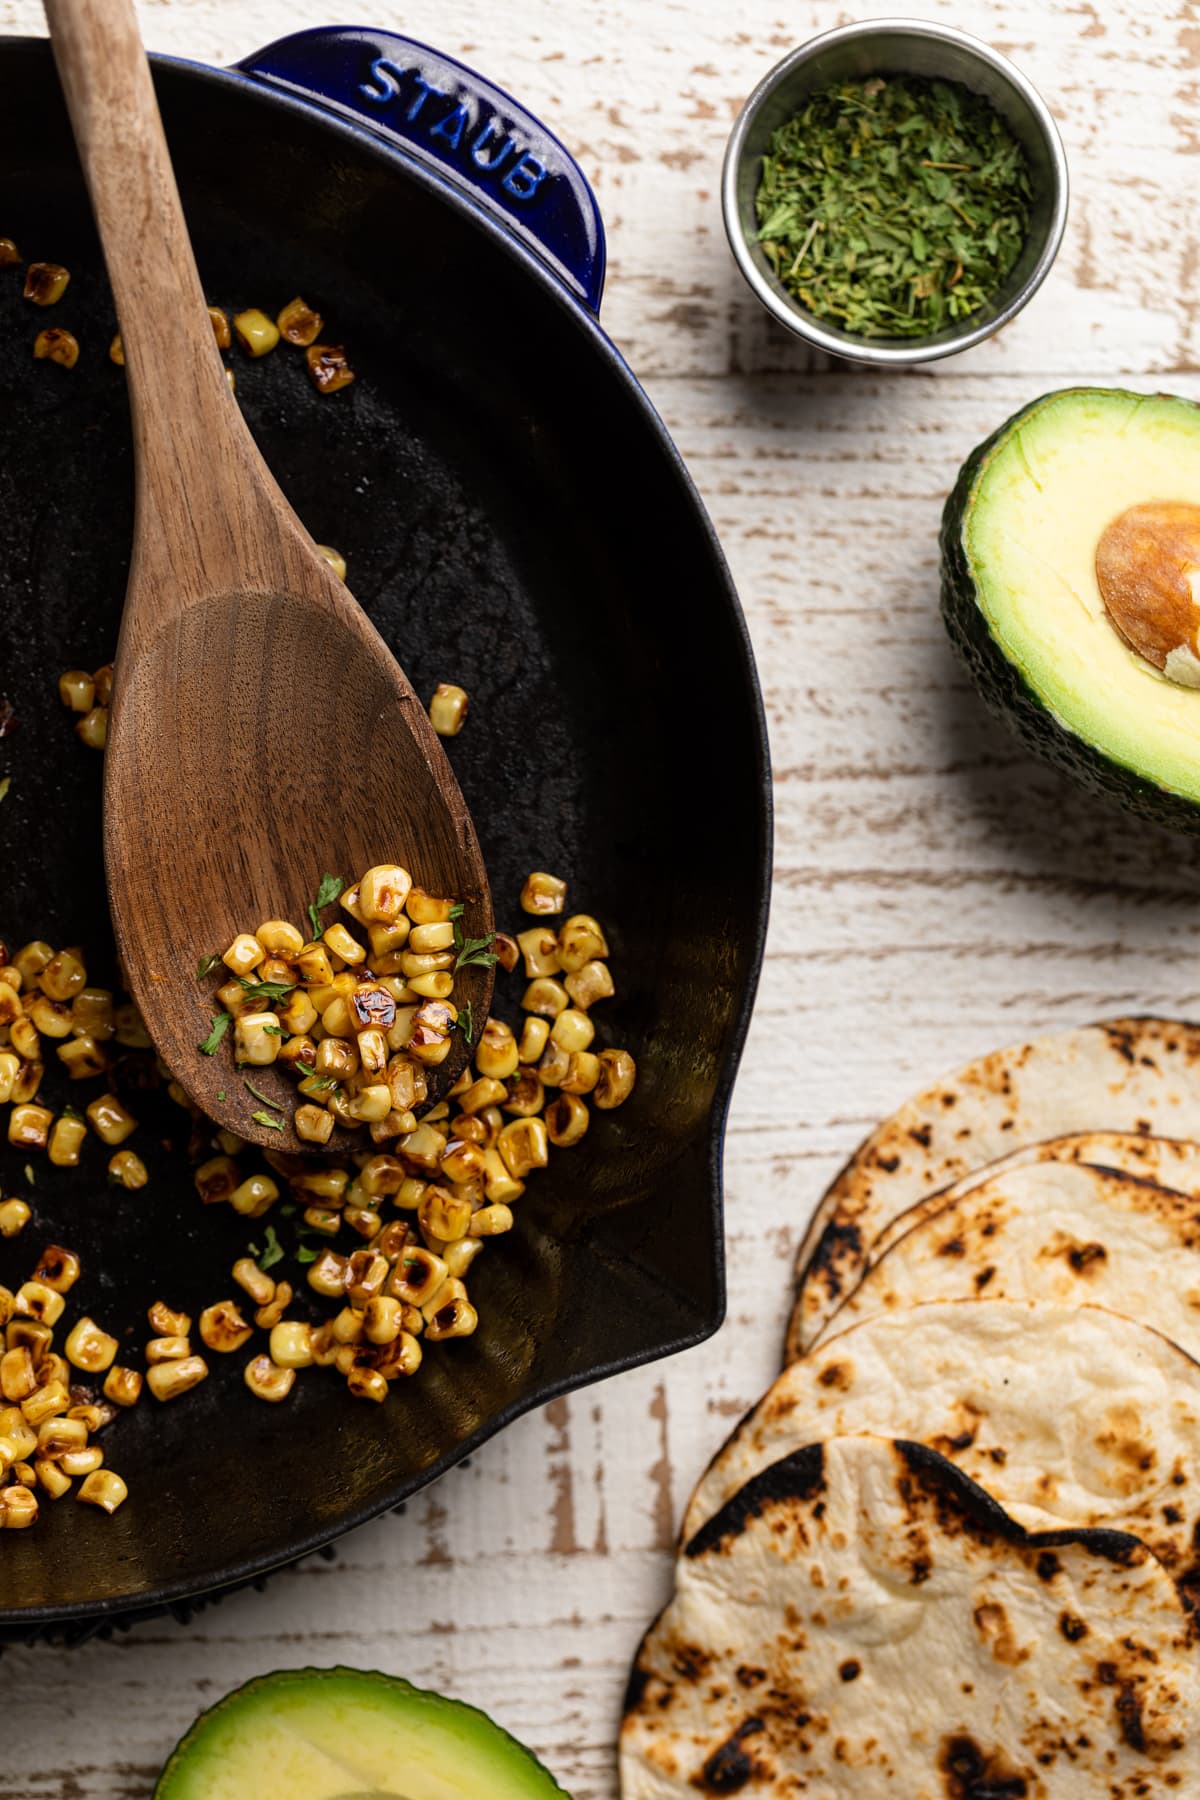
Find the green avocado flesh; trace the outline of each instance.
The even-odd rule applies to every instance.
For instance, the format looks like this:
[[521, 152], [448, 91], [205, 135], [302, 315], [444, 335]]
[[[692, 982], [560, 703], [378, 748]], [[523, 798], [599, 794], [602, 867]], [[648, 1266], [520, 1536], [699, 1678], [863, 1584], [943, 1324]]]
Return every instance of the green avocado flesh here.
[[1108, 524], [1133, 504], [1169, 500], [1200, 501], [1200, 408], [1179, 398], [1080, 388], [1047, 395], [1011, 420], [967, 461], [943, 520], [943, 606], [948, 626], [985, 696], [1033, 746], [1085, 782], [1168, 824], [1198, 828], [1190, 810], [1200, 803], [1200, 691], [1170, 682], [1126, 644], [1107, 617], [1094, 572], [1097, 545]]
[[336, 1668], [275, 1673], [246, 1684], [200, 1717], [175, 1750], [155, 1789], [155, 1800], [565, 1800], [564, 1792], [531, 1753], [478, 1710], [385, 1675]]

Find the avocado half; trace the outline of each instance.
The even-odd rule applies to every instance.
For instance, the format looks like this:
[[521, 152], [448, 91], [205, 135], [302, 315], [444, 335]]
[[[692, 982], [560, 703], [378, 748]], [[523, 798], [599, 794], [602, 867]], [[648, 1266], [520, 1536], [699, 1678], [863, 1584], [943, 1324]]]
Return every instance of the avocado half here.
[[1092, 791], [1168, 828], [1200, 832], [1200, 691], [1169, 680], [1125, 643], [1105, 611], [1095, 573], [1096, 548], [1107, 526], [1130, 506], [1159, 501], [1200, 499], [1200, 407], [1177, 397], [1083, 388], [1048, 393], [1014, 416], [968, 457], [946, 504], [941, 530], [942, 608], [947, 628], [984, 699], [1033, 750]]
[[337, 1667], [273, 1673], [247, 1683], [201, 1715], [174, 1751], [155, 1788], [155, 1800], [567, 1800], [565, 1793], [532, 1754], [479, 1710], [383, 1674]]

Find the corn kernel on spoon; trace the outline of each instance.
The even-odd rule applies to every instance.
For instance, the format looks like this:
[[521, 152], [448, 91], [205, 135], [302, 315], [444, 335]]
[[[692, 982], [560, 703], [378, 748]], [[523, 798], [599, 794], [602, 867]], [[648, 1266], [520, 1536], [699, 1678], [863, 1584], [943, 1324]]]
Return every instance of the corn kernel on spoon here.
[[[464, 902], [463, 932], [479, 939], [494, 930], [488, 881], [470, 815], [425, 710], [387, 646], [313, 544], [268, 471], [231, 395], [208, 316], [131, 0], [44, 0], [54, 53], [105, 254], [124, 347], [137, 469], [134, 543], [115, 673], [104, 783], [105, 859], [113, 926], [129, 985], [159, 1052], [187, 1093], [219, 1124], [276, 1152], [304, 1151], [291, 1126], [295, 1086], [274, 1066], [251, 1071], [281, 1120], [265, 1126], [229, 1055], [202, 1053], [214, 1004], [196, 965], [262, 919], [303, 920], [325, 872], [351, 879], [375, 864], [401, 863], [426, 888]], [[473, 965], [456, 977], [455, 996], [481, 1025], [490, 1003], [492, 969]], [[430, 1099], [439, 1099], [467, 1062], [467, 1038], [455, 1031], [451, 1053], [429, 1073]], [[329, 1147], [346, 1149], [340, 1129]]]

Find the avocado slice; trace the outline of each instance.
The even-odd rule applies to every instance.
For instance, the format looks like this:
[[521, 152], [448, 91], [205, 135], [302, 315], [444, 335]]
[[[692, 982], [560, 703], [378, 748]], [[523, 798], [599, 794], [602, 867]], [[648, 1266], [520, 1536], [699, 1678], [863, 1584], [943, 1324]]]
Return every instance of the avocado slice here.
[[174, 1751], [155, 1788], [155, 1800], [565, 1800], [565, 1792], [533, 1755], [480, 1710], [382, 1674], [337, 1667], [277, 1672], [251, 1681], [202, 1714]]
[[1088, 787], [1165, 826], [1200, 831], [1200, 689], [1170, 677], [1132, 647], [1106, 606], [1095, 567], [1100, 544], [1120, 516], [1164, 502], [1200, 502], [1200, 408], [1180, 398], [1102, 389], [1072, 389], [1047, 394], [1019, 413], [967, 458], [945, 508], [941, 531], [943, 613], [947, 627], [984, 698], [1030, 747]]

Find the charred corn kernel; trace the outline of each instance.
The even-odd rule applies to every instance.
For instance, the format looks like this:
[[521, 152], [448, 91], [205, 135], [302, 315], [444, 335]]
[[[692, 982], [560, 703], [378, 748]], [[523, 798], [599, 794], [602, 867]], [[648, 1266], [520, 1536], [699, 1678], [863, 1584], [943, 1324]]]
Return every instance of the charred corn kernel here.
[[85, 1420], [72, 1414], [53, 1417], [40, 1424], [36, 1435], [38, 1455], [50, 1462], [58, 1462], [68, 1454], [86, 1449], [89, 1435], [89, 1427]]
[[272, 954], [268, 954], [255, 972], [255, 982], [277, 984], [290, 988], [293, 978], [290, 962], [282, 957]]
[[521, 1180], [535, 1168], [546, 1166], [548, 1159], [548, 1143], [546, 1126], [541, 1118], [535, 1117], [516, 1118], [503, 1128], [497, 1139], [497, 1148], [511, 1174]]
[[348, 1258], [330, 1249], [326, 1249], [319, 1254], [317, 1258], [308, 1268], [307, 1283], [316, 1292], [328, 1298], [340, 1298], [345, 1294]]
[[40, 1035], [56, 1039], [67, 1038], [72, 1032], [71, 1009], [64, 1003], [51, 1000], [43, 993], [34, 999], [29, 1008], [28, 1017]]
[[440, 737], [455, 737], [462, 729], [469, 713], [469, 698], [465, 690], [454, 684], [439, 683], [429, 703], [429, 717], [435, 731]]
[[607, 965], [600, 961], [592, 961], [584, 964], [580, 969], [566, 975], [564, 985], [573, 1005], [585, 1011], [600, 1000], [611, 997], [614, 991], [614, 984]]
[[290, 962], [298, 956], [304, 947], [305, 939], [297, 927], [285, 920], [271, 919], [262, 923], [253, 935], [258, 944], [268, 956], [282, 958]]
[[244, 1217], [257, 1218], [265, 1214], [278, 1199], [280, 1191], [276, 1182], [269, 1175], [255, 1174], [240, 1182], [229, 1197], [233, 1209]]
[[[310, 1070], [313, 1066], [316, 1053], [316, 1041], [311, 1035], [301, 1034], [283, 1038], [277, 1062], [282, 1066], [295, 1071], [297, 1064], [304, 1063]], [[279, 1020], [284, 1023], [282, 1013]]]
[[409, 980], [409, 985], [414, 993], [423, 999], [448, 1000], [454, 990], [454, 976], [448, 969], [424, 974], [412, 975]]
[[128, 1496], [127, 1485], [121, 1477], [111, 1470], [99, 1469], [85, 1476], [78, 1490], [76, 1497], [78, 1501], [99, 1507], [111, 1516]]
[[341, 909], [347, 912], [354, 921], [362, 926], [366, 924], [360, 905], [360, 884], [356, 882], [347, 887], [343, 888], [338, 898], [338, 903]]
[[334, 1340], [340, 1345], [351, 1345], [359, 1343], [363, 1337], [363, 1313], [348, 1306], [342, 1309], [332, 1321], [332, 1331]]
[[388, 1384], [383, 1375], [377, 1370], [369, 1367], [355, 1366], [347, 1374], [347, 1387], [354, 1397], [380, 1403], [387, 1399]]
[[503, 1081], [488, 1075], [476, 1080], [460, 1099], [459, 1104], [463, 1114], [470, 1118], [489, 1107], [500, 1103], [506, 1098], [508, 1090]]
[[408, 893], [405, 906], [413, 926], [449, 921], [455, 902], [450, 898], [436, 895], [421, 886], [413, 885]]
[[544, 1051], [549, 1038], [550, 1020], [537, 1015], [529, 1015], [524, 1021], [519, 1046], [519, 1064], [529, 1068], [535, 1065]]
[[228, 1155], [218, 1155], [201, 1164], [194, 1172], [194, 1185], [203, 1204], [215, 1204], [229, 1201], [239, 1185], [240, 1173], [237, 1163]]
[[44, 995], [56, 1002], [69, 1002], [86, 987], [87, 979], [86, 967], [80, 957], [73, 950], [64, 949], [52, 957], [37, 975], [37, 983]]
[[42, 307], [57, 303], [65, 292], [70, 279], [70, 273], [64, 266], [49, 262], [31, 262], [27, 267], [24, 280], [23, 293], [25, 298]]
[[254, 358], [261, 357], [274, 349], [279, 341], [280, 333], [276, 323], [258, 308], [250, 308], [234, 315], [233, 328], [241, 347]]
[[221, 308], [210, 305], [207, 309], [212, 326], [216, 343], [219, 349], [229, 349], [232, 341], [228, 316]]
[[117, 1353], [117, 1340], [99, 1327], [94, 1319], [83, 1318], [67, 1335], [67, 1342], [63, 1347], [67, 1355], [67, 1361], [75, 1368], [82, 1368], [92, 1375], [99, 1375], [104, 1368], [112, 1368], [113, 1358]]
[[[520, 1059], [517, 1042], [511, 1028], [500, 1019], [489, 1017], [484, 1026], [474, 1052], [474, 1062], [480, 1076], [491, 1078], [496, 1081], [504, 1081], [516, 1073]], [[465, 1110], [477, 1110], [477, 1107], [468, 1107], [466, 1099], [462, 1103]], [[490, 1100], [479, 1104], [491, 1104]]]
[[610, 1049], [599, 1052], [600, 1075], [593, 1094], [594, 1104], [602, 1110], [611, 1110], [623, 1104], [629, 1097], [635, 1084], [637, 1072], [635, 1060], [626, 1049]]
[[373, 1240], [382, 1229], [382, 1219], [380, 1214], [372, 1209], [353, 1206], [346, 1206], [343, 1217], [348, 1227], [367, 1240]]
[[306, 303], [301, 296], [296, 296], [283, 307], [275, 317], [279, 335], [290, 344], [300, 347], [307, 347], [314, 343], [320, 332], [323, 322], [322, 316]]
[[390, 1091], [384, 1083], [364, 1086], [349, 1102], [348, 1110], [351, 1118], [361, 1123], [368, 1123], [384, 1119], [392, 1109]]
[[318, 1044], [314, 1064], [316, 1077], [323, 1082], [345, 1083], [357, 1074], [359, 1066], [356, 1048], [344, 1038], [337, 1036], [328, 1036]]
[[106, 707], [110, 704], [113, 679], [113, 665], [111, 662], [103, 665], [92, 673], [96, 688], [96, 699], [98, 704]]
[[122, 1143], [137, 1127], [137, 1121], [127, 1110], [116, 1096], [109, 1093], [90, 1103], [86, 1109], [87, 1118], [96, 1134], [107, 1144], [114, 1147]]
[[26, 1061], [34, 1061], [40, 1056], [40, 1039], [36, 1028], [29, 1016], [21, 1015], [10, 1028], [9, 1042], [18, 1055]]
[[32, 1355], [26, 1346], [22, 1345], [6, 1350], [0, 1358], [0, 1392], [8, 1403], [19, 1405], [24, 1402], [37, 1390], [38, 1384]]
[[46, 1146], [54, 1116], [49, 1109], [32, 1104], [21, 1104], [13, 1107], [9, 1115], [8, 1132], [8, 1143], [20, 1148], [40, 1149]]
[[39, 1060], [27, 1060], [20, 1064], [12, 1095], [12, 1102], [15, 1107], [25, 1106], [36, 1099], [44, 1076], [44, 1064]]
[[385, 1291], [391, 1297], [413, 1306], [419, 1306], [441, 1287], [446, 1278], [446, 1266], [441, 1257], [420, 1246], [411, 1246], [405, 1250], [388, 1278]]
[[534, 1116], [542, 1111], [545, 1101], [545, 1089], [537, 1070], [522, 1068], [515, 1082], [509, 1084], [508, 1097], [502, 1103], [503, 1110], [521, 1117]]
[[333, 1336], [331, 1323], [327, 1322], [319, 1327], [312, 1330], [310, 1338], [310, 1349], [314, 1366], [323, 1368], [333, 1366], [337, 1355], [341, 1347]]
[[245, 1319], [236, 1302], [230, 1299], [218, 1302], [204, 1309], [199, 1316], [198, 1329], [203, 1343], [211, 1351], [224, 1354], [239, 1350], [251, 1337], [253, 1328]]
[[433, 998], [423, 1001], [413, 1020], [412, 1033], [407, 1046], [408, 1055], [425, 1066], [435, 1066], [444, 1060], [451, 1050], [451, 1034], [457, 1014], [442, 1001]]
[[[77, 1419], [83, 1422], [90, 1433], [95, 1434], [112, 1422], [117, 1416], [116, 1408], [107, 1402], [85, 1401], [73, 1404], [66, 1415], [70, 1419]], [[91, 1389], [77, 1388], [74, 1392], [90, 1393]]]
[[[381, 1348], [376, 1370], [387, 1381], [410, 1377], [416, 1374], [422, 1362], [422, 1350], [416, 1334], [405, 1328], [393, 1343]], [[423, 1322], [417, 1314], [417, 1321], [423, 1329]]]
[[128, 1407], [135, 1405], [141, 1394], [143, 1378], [139, 1371], [125, 1366], [114, 1365], [109, 1370], [104, 1383], [103, 1391], [107, 1399], [117, 1406]]
[[345, 582], [347, 574], [347, 567], [345, 559], [334, 547], [318, 543], [315, 547], [318, 553], [326, 562], [341, 581]]
[[68, 1388], [61, 1380], [53, 1380], [39, 1386], [20, 1403], [22, 1413], [27, 1423], [35, 1429], [46, 1420], [67, 1411], [71, 1403]]
[[6, 1326], [13, 1316], [15, 1304], [14, 1294], [6, 1287], [0, 1286], [0, 1326]]
[[484, 1171], [484, 1153], [477, 1145], [465, 1138], [455, 1136], [448, 1140], [446, 1150], [439, 1164], [439, 1173], [456, 1186], [464, 1186], [481, 1179]]
[[398, 1054], [390, 1057], [386, 1072], [386, 1079], [394, 1108], [401, 1113], [410, 1113], [424, 1096], [425, 1080], [422, 1072], [407, 1057]]
[[468, 1236], [446, 1246], [443, 1255], [449, 1275], [456, 1278], [464, 1277], [475, 1258], [482, 1252], [484, 1246], [482, 1238]]
[[122, 336], [119, 331], [112, 336], [108, 349], [109, 360], [118, 366], [125, 366], [125, 357]]
[[311, 1366], [313, 1362], [311, 1325], [300, 1321], [279, 1321], [271, 1330], [269, 1343], [271, 1359], [281, 1368], [296, 1369]]
[[[450, 952], [454, 945], [454, 924], [450, 920], [437, 923], [414, 926], [411, 931], [408, 942], [409, 954], [424, 958], [430, 955], [441, 955]], [[419, 973], [428, 972], [427, 968], [417, 968], [413, 972]]]
[[145, 1164], [137, 1154], [129, 1150], [122, 1150], [115, 1153], [108, 1163], [109, 1180], [131, 1192], [147, 1185], [150, 1176]]
[[408, 918], [404, 914], [389, 922], [367, 922], [367, 932], [372, 966], [378, 968], [378, 959], [403, 950], [411, 935], [412, 927]]
[[478, 1327], [478, 1317], [476, 1310], [464, 1294], [448, 1299], [427, 1321], [425, 1335], [430, 1342], [438, 1342], [472, 1335]]
[[15, 1415], [15, 1423], [0, 1434], [0, 1476], [19, 1465], [21, 1461], [34, 1453], [37, 1443], [36, 1433], [28, 1426], [18, 1408], [7, 1409]]
[[340, 958], [347, 966], [355, 966], [366, 961], [366, 950], [339, 921], [326, 928], [322, 935], [322, 941], [328, 952]]
[[349, 365], [344, 347], [312, 342], [305, 350], [306, 365], [310, 376], [319, 393], [330, 394], [344, 388], [354, 381], [355, 375]]
[[561, 1093], [547, 1109], [544, 1116], [546, 1132], [551, 1144], [558, 1148], [569, 1147], [579, 1142], [587, 1132], [589, 1121], [589, 1112], [582, 1100], [570, 1093]]
[[58, 1465], [48, 1458], [38, 1458], [33, 1465], [39, 1487], [53, 1500], [61, 1497], [70, 1490], [72, 1483], [71, 1479]]
[[92, 676], [85, 671], [77, 670], [67, 670], [58, 679], [58, 691], [63, 704], [75, 712], [86, 713], [91, 709], [95, 701], [95, 684]]
[[535, 871], [528, 875], [522, 888], [519, 902], [526, 913], [537, 915], [552, 915], [561, 913], [564, 908], [567, 890], [566, 882], [544, 871]]
[[125, 1048], [148, 1049], [152, 1048], [152, 1041], [138, 1010], [132, 1003], [125, 1003], [115, 1007], [116, 1042]]
[[72, 1038], [58, 1047], [56, 1054], [66, 1069], [70, 1079], [75, 1080], [92, 1079], [105, 1073], [108, 1068], [108, 1058], [104, 1050], [90, 1034], [84, 1034]]
[[[357, 1032], [357, 1048], [360, 1066], [366, 1076], [379, 1076], [384, 1073], [389, 1059], [389, 1052], [385, 1037], [382, 1031], [375, 1027]], [[388, 1088], [389, 1104], [387, 1110], [391, 1110], [390, 1088]]]
[[281, 1319], [287, 1307], [294, 1299], [294, 1291], [291, 1284], [285, 1280], [281, 1280], [277, 1285], [275, 1293], [270, 1302], [258, 1308], [254, 1316], [255, 1325], [261, 1329], [270, 1331]]
[[293, 1122], [297, 1137], [306, 1142], [322, 1145], [328, 1142], [332, 1134], [335, 1122], [331, 1114], [325, 1108], [310, 1104], [304, 1104], [295, 1110]]
[[0, 1025], [11, 1026], [24, 1016], [21, 996], [16, 988], [4, 981], [0, 986]]
[[565, 920], [558, 934], [560, 965], [565, 972], [577, 972], [588, 962], [609, 957], [609, 947], [602, 928], [592, 915], [576, 914]]
[[403, 1304], [392, 1296], [380, 1294], [369, 1300], [364, 1310], [363, 1319], [364, 1335], [370, 1343], [381, 1346], [394, 1343], [401, 1333], [403, 1316]]
[[106, 747], [109, 715], [107, 707], [97, 705], [79, 719], [75, 726], [76, 734], [88, 748], [103, 751]]
[[473, 1213], [470, 1221], [469, 1232], [471, 1236], [480, 1238], [504, 1234], [513, 1228], [514, 1217], [509, 1207], [502, 1203], [493, 1203], [480, 1208]]
[[223, 954], [221, 960], [235, 976], [248, 977], [264, 960], [266, 952], [255, 936], [247, 933], [237, 935]]
[[[65, 1358], [52, 1351], [48, 1351], [37, 1360], [35, 1351], [35, 1368], [39, 1385], [43, 1385], [51, 1381], [60, 1381], [70, 1389], [72, 1384], [70, 1366]], [[73, 1406], [72, 1413], [78, 1410]]]
[[18, 1235], [28, 1223], [32, 1213], [27, 1203], [15, 1197], [0, 1203], [0, 1237], [9, 1238]]
[[387, 1259], [374, 1250], [366, 1249], [353, 1253], [348, 1260], [345, 1279], [345, 1293], [352, 1305], [360, 1310], [370, 1300], [382, 1292], [391, 1272]]
[[342, 1204], [350, 1179], [348, 1169], [337, 1167], [328, 1168], [320, 1167], [307, 1169], [293, 1176], [291, 1184], [294, 1193], [300, 1196], [310, 1196], [319, 1201], [333, 1205]]
[[454, 1136], [464, 1141], [484, 1147], [488, 1140], [488, 1129], [480, 1118], [463, 1113], [459, 1113], [453, 1118], [451, 1128]]
[[490, 1146], [485, 1153], [486, 1166], [485, 1175], [485, 1193], [489, 1202], [495, 1204], [509, 1204], [519, 1198], [524, 1191], [524, 1183], [512, 1174], [498, 1149]]
[[399, 1144], [398, 1150], [406, 1165], [431, 1173], [436, 1171], [445, 1152], [447, 1140], [443, 1133], [427, 1123], [421, 1123], [415, 1131], [407, 1135]]
[[164, 1402], [177, 1398], [197, 1385], [207, 1377], [209, 1370], [202, 1357], [190, 1354], [179, 1359], [157, 1362], [146, 1371], [146, 1383], [157, 1400]]
[[236, 1064], [259, 1067], [271, 1065], [277, 1057], [282, 1037], [281, 1028], [273, 1012], [262, 1011], [243, 1015], [236, 1019], [234, 1029], [234, 1051]]
[[393, 1263], [412, 1240], [412, 1234], [409, 1226], [404, 1220], [392, 1220], [381, 1232], [375, 1244], [377, 1251]]
[[165, 1302], [158, 1300], [151, 1305], [147, 1313], [148, 1322], [153, 1332], [158, 1335], [186, 1336], [192, 1325], [191, 1317], [182, 1311], [171, 1308]]
[[245, 1385], [257, 1398], [270, 1403], [280, 1402], [287, 1398], [295, 1381], [296, 1371], [291, 1367], [280, 1367], [269, 1355], [263, 1354], [253, 1358], [245, 1367], [244, 1376]]
[[418, 1206], [428, 1183], [412, 1177], [407, 1177], [402, 1183], [395, 1196], [395, 1205], [399, 1208], [407, 1210], [415, 1210]]
[[59, 1459], [59, 1466], [63, 1473], [73, 1478], [84, 1477], [101, 1468], [105, 1460], [103, 1447], [96, 1445], [89, 1445], [81, 1449], [66, 1452]]
[[296, 957], [296, 968], [302, 982], [311, 987], [327, 985], [332, 981], [333, 971], [328, 952], [322, 943], [313, 941], [305, 944]]
[[81, 1119], [64, 1115], [55, 1122], [49, 1137], [48, 1154], [51, 1164], [62, 1167], [73, 1167], [78, 1165], [80, 1158], [80, 1149], [86, 1137], [86, 1126]]
[[404, 1166], [397, 1157], [385, 1154], [369, 1158], [359, 1172], [358, 1181], [364, 1192], [371, 1197], [391, 1195], [397, 1193], [405, 1177]]
[[0, 1104], [7, 1104], [11, 1099], [20, 1070], [20, 1059], [14, 1052], [4, 1051], [0, 1053]]
[[550, 1043], [557, 1045], [569, 1055], [588, 1050], [595, 1036], [595, 1027], [586, 1012], [568, 1007], [555, 1018], [550, 1033]]
[[318, 1010], [307, 991], [300, 987], [295, 987], [278, 1016], [277, 1025], [291, 1037], [303, 1037], [311, 1031], [318, 1019]]
[[15, 1317], [5, 1329], [5, 1342], [9, 1348], [25, 1347], [29, 1350], [36, 1368], [44, 1358], [51, 1354], [54, 1334], [52, 1328], [38, 1321], [22, 1317]]
[[442, 1242], [451, 1242], [468, 1234], [472, 1215], [471, 1203], [439, 1185], [430, 1184], [418, 1209], [418, 1220], [424, 1232]]
[[80, 347], [75, 335], [65, 328], [53, 327], [40, 330], [34, 340], [33, 354], [34, 360], [49, 360], [68, 369], [74, 367], [79, 357]]
[[191, 1355], [191, 1345], [188, 1337], [183, 1335], [165, 1335], [152, 1338], [145, 1344], [145, 1355], [148, 1364], [153, 1365], [182, 1360]]
[[243, 1257], [236, 1261], [232, 1269], [232, 1278], [258, 1306], [268, 1304], [276, 1292], [276, 1283], [271, 1277], [262, 1271], [250, 1257]]
[[524, 1010], [554, 1020], [568, 1008], [569, 1000], [565, 988], [556, 979], [541, 977], [531, 981], [526, 989], [521, 1003]]
[[38, 1503], [32, 1491], [24, 1485], [13, 1485], [0, 1489], [0, 1529], [24, 1529], [34, 1525], [38, 1515]]
[[[411, 896], [419, 890], [414, 890], [409, 872], [400, 865], [375, 865], [364, 874], [358, 884], [358, 905], [362, 921], [369, 927], [373, 924], [396, 927]], [[413, 919], [416, 924], [442, 921], [423, 921]], [[394, 943], [387, 948], [398, 948]]]
[[15, 241], [10, 238], [0, 238], [0, 267], [20, 264], [22, 259]]
[[552, 976], [560, 971], [557, 934], [548, 927], [540, 926], [529, 929], [517, 935], [517, 942], [524, 960], [525, 974], [532, 978]]
[[563, 1093], [569, 1095], [582, 1095], [592, 1092], [599, 1080], [600, 1070], [599, 1058], [589, 1050], [569, 1055], [567, 1070], [559, 1084]]
[[568, 1074], [570, 1067], [570, 1054], [564, 1046], [555, 1041], [552, 1034], [546, 1050], [538, 1063], [537, 1074], [545, 1087], [558, 1087]]
[[111, 1040], [116, 1030], [113, 996], [109, 990], [84, 986], [71, 1000], [71, 1030], [78, 1036], [86, 1035], [99, 1042]]
[[37, 1280], [29, 1280], [16, 1291], [14, 1309], [17, 1316], [28, 1318], [52, 1327], [60, 1318], [65, 1308], [65, 1299], [61, 1293]]
[[26, 986], [34, 984], [41, 973], [54, 958], [54, 951], [51, 945], [42, 940], [33, 940], [21, 947], [12, 957], [12, 966], [17, 970]]

